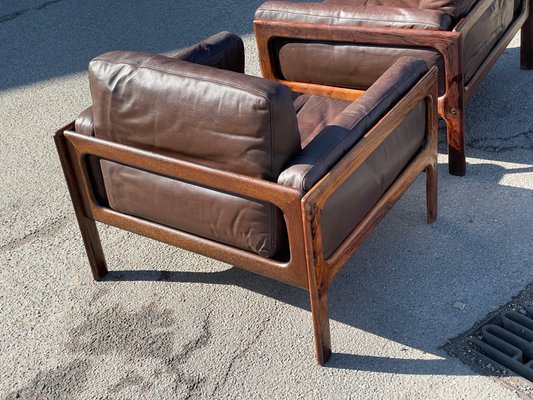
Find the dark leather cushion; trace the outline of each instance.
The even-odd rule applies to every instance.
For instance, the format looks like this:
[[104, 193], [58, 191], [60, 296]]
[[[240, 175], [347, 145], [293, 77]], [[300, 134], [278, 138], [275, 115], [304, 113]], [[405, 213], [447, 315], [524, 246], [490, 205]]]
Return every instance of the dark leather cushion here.
[[177, 53], [174, 57], [181, 60], [213, 67], [220, 69], [228, 70], [240, 73], [244, 73], [245, 61], [244, 45], [242, 39], [238, 36], [229, 32], [220, 32], [199, 43], [188, 48], [184, 49]]
[[350, 102], [317, 95], [304, 94], [293, 92], [294, 107], [297, 114], [298, 125], [300, 134], [302, 148], [305, 148], [323, 128], [329, 124], [339, 114], [352, 103]]
[[438, 52], [430, 50], [413, 48], [389, 48], [345, 43], [286, 39], [278, 38], [273, 41], [272, 48], [277, 64], [277, 71], [280, 77], [287, 80], [366, 90], [384, 74], [400, 57], [405, 56], [419, 58], [425, 60], [428, 67], [435, 65], [439, 67], [439, 82], [440, 94], [444, 93], [445, 88], [443, 59]]
[[288, 166], [279, 176], [278, 183], [299, 189], [305, 192], [311, 189], [357, 142], [418, 80], [428, 69], [423, 61], [411, 58], [403, 57], [396, 63], [371, 87], [359, 98], [348, 106], [325, 126], [304, 149], [291, 160]]
[[[282, 85], [261, 79], [153, 54], [128, 52], [111, 52], [98, 57], [89, 64], [89, 77], [93, 102], [94, 129], [96, 137], [160, 153], [213, 168], [275, 181], [288, 159], [300, 150], [300, 139], [290, 90]], [[280, 212], [273, 206], [158, 176], [102, 160], [103, 175], [110, 206], [114, 209], [266, 256], [274, 256], [285, 244], [284, 223]]]
[[468, 82], [473, 76], [507, 29], [513, 20], [514, 14], [514, 2], [507, 0], [494, 0], [485, 12], [473, 26], [470, 31], [466, 33], [463, 46], [464, 58], [463, 56], [465, 82]]
[[278, 20], [341, 25], [366, 26], [375, 26], [414, 29], [433, 30], [446, 30], [451, 27], [452, 19], [450, 15], [444, 12], [432, 9], [426, 9], [362, 5], [356, 0], [355, 5], [330, 3], [305, 3], [281, 1], [268, 1], [259, 7], [255, 15], [256, 20]]
[[[420, 60], [409, 58], [402, 58], [381, 77], [368, 91], [333, 118], [326, 114], [327, 124], [314, 138], [290, 163], [288, 167], [278, 178], [278, 183], [296, 188], [305, 192], [311, 189], [372, 127], [380, 119], [408, 92], [427, 70], [425, 63]], [[325, 257], [329, 257], [334, 251], [365, 216], [407, 164], [423, 143], [426, 130], [426, 110], [425, 101], [421, 101], [405, 118], [389, 137], [370, 157], [332, 196], [326, 203], [322, 217], [323, 248]], [[300, 118], [313, 118], [311, 113], [299, 116], [299, 125], [305, 124]], [[336, 106], [330, 105], [331, 110]]]
[[478, 0], [420, 0], [419, 8], [427, 9], [431, 9], [443, 11], [451, 15], [456, 19], [461, 17], [465, 15], [473, 6]]
[[425, 102], [421, 100], [415, 107], [404, 119], [394, 131], [347, 180], [327, 201], [321, 218], [324, 256], [329, 257], [361, 221], [386, 191], [421, 147], [425, 138], [426, 126], [426, 107]]
[[451, 15], [455, 18], [459, 18], [465, 15], [477, 0], [324, 0], [323, 3], [334, 4], [339, 4], [363, 6], [387, 6], [436, 10], [445, 12]]

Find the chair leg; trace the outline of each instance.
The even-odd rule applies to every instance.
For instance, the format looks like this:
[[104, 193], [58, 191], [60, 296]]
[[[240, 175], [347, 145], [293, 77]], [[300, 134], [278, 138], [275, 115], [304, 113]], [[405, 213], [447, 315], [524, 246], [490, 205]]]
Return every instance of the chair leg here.
[[317, 361], [319, 365], [324, 366], [327, 361], [330, 357], [332, 353], [331, 346], [331, 342], [329, 318], [328, 295], [327, 289], [323, 291], [317, 287], [310, 289], [311, 308], [313, 321], [315, 341], [315, 352]]
[[465, 136], [464, 103], [464, 87], [458, 89], [459, 93], [448, 93], [445, 102], [448, 103], [444, 107], [443, 117], [447, 125], [448, 156], [449, 170], [451, 175], [462, 176], [466, 175]]
[[522, 27], [521, 34], [521, 41], [520, 56], [521, 68], [525, 70], [533, 70], [533, 0], [524, 0], [529, 2], [529, 16], [526, 21]]
[[437, 188], [438, 172], [436, 163], [429, 165], [426, 169], [426, 187], [427, 209], [427, 223], [432, 224], [435, 220], [437, 216]]
[[84, 216], [77, 216], [78, 222], [91, 269], [93, 277], [95, 281], [100, 281], [108, 272], [106, 263], [98, 232], [95, 221]]
[[62, 132], [58, 132], [54, 137], [63, 170], [77, 219], [94, 280], [99, 281], [106, 275], [108, 271], [103, 251], [96, 224], [94, 220], [87, 217], [85, 213], [81, 194], [73, 167], [70, 158], [66, 142]]

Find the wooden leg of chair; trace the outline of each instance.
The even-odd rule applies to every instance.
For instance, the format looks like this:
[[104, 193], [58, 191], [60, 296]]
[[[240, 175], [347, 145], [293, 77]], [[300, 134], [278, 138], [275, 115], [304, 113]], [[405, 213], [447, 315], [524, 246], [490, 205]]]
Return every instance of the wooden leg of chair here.
[[100, 280], [106, 275], [108, 271], [96, 224], [94, 220], [86, 216], [84, 209], [80, 191], [74, 170], [71, 163], [66, 142], [62, 133], [57, 133], [55, 136], [56, 145], [66, 180], [79, 226], [91, 269], [93, 277], [96, 281]]
[[328, 296], [327, 289], [323, 291], [318, 288], [312, 288], [310, 291], [311, 306], [313, 321], [315, 341], [315, 352], [317, 361], [319, 365], [324, 366], [327, 361], [330, 357], [332, 353], [331, 348], [331, 343], [329, 317], [328, 302]]
[[77, 215], [78, 222], [91, 269], [94, 280], [99, 281], [108, 273], [108, 271], [101, 243], [95, 221], [82, 216], [81, 218]]
[[443, 117], [447, 125], [448, 156], [449, 168], [450, 175], [460, 176], [464, 176], [466, 173], [465, 136], [464, 101], [464, 88], [460, 88], [461, 93], [448, 93], [445, 102]]
[[533, 70], [533, 0], [524, 0], [529, 2], [529, 11], [530, 15], [524, 24], [521, 31], [521, 41], [520, 56], [521, 68], [525, 70]]
[[426, 186], [427, 208], [427, 223], [432, 224], [435, 220], [437, 216], [437, 186], [438, 172], [436, 163], [429, 165], [426, 169]]

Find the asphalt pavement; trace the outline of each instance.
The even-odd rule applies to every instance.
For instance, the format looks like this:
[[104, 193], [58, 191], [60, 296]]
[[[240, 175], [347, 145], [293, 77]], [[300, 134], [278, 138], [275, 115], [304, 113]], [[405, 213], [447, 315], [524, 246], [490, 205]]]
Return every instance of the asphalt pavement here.
[[93, 282], [52, 137], [54, 131], [75, 118], [91, 102], [85, 68], [93, 57], [110, 50], [138, 50], [169, 54], [225, 29], [243, 36], [246, 44], [247, 73], [260, 75], [252, 27], [253, 13], [262, 1], [166, 1], [139, 2], [86, 0], [10, 1], [0, 3], [0, 399], [184, 399], [188, 398], [291, 399], [296, 398], [357, 399], [516, 399], [519, 395], [496, 378], [479, 375], [440, 348], [523, 290], [533, 279], [533, 73], [519, 69], [519, 36], [514, 39], [467, 105], [468, 176], [461, 178], [448, 175], [444, 129], [440, 130], [439, 181], [439, 218], [433, 225], [425, 225], [424, 177], [416, 181], [333, 282], [330, 303], [333, 355], [325, 368], [315, 364], [308, 292], [248, 273], [226, 264], [109, 227], [99, 226], [110, 273], [103, 282]]

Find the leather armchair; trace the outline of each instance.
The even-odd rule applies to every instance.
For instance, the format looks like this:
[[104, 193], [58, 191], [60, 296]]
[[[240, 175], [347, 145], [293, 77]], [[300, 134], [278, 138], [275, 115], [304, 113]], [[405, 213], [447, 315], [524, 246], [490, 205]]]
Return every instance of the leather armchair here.
[[412, 56], [424, 59], [429, 66], [436, 65], [439, 69], [439, 113], [447, 123], [450, 173], [461, 176], [466, 173], [465, 146], [464, 101], [468, 99], [517, 32], [522, 26], [521, 66], [526, 69], [533, 69], [533, 18], [528, 18], [532, 0], [325, 0], [321, 2], [266, 1], [256, 12], [255, 27], [263, 74], [267, 79], [306, 82], [366, 90], [401, 56]]
[[57, 132], [55, 139], [94, 277], [99, 281], [108, 271], [95, 223], [99, 221], [215, 258], [275, 279], [309, 289], [312, 307], [318, 362], [323, 365], [331, 353], [330, 347], [327, 291], [331, 280], [394, 203], [421, 172], [427, 171], [428, 223], [436, 217], [436, 122], [437, 68], [428, 69], [425, 62], [414, 58], [401, 58], [366, 91], [309, 86], [296, 93], [289, 86], [244, 74], [244, 48], [241, 38], [229, 33], [221, 33], [172, 57], [144, 53], [115, 51], [98, 56], [88, 65], [92, 105], [73, 122]]

